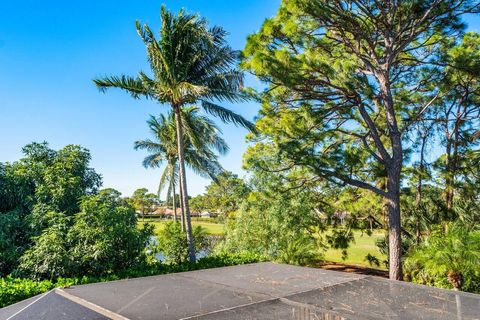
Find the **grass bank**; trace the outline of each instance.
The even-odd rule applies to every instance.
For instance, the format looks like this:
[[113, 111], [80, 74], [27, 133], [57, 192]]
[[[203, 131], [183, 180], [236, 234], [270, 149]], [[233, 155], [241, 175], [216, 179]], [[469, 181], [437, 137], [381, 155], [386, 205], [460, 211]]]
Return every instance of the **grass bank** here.
[[[355, 240], [347, 251], [348, 257], [343, 261], [341, 250], [329, 249], [324, 253], [325, 261], [367, 267], [371, 267], [365, 259], [368, 253], [376, 257], [381, 261], [385, 260], [386, 256], [380, 253], [375, 243], [379, 239], [384, 238], [384, 232], [380, 230], [373, 231], [372, 235], [368, 235], [364, 232], [357, 230], [353, 232]], [[214, 223], [211, 219], [193, 218], [192, 221], [192, 225], [195, 226], [199, 225], [206, 229], [206, 232], [211, 235], [224, 235], [224, 225], [219, 223]], [[146, 219], [145, 222], [154, 225], [156, 234], [160, 231], [168, 220], [154, 219]], [[386, 269], [384, 265], [380, 265], [379, 269]], [[143, 222], [139, 221], [139, 226], [143, 225]]]
[[[375, 243], [378, 239], [382, 239], [384, 236], [384, 231], [375, 231], [369, 236], [364, 232], [358, 231], [354, 231], [354, 236], [355, 242], [351, 244], [347, 251], [348, 257], [343, 261], [342, 255], [342, 251], [334, 249], [329, 249], [325, 252], [324, 256], [326, 261], [347, 264], [362, 266], [370, 266], [365, 259], [366, 254], [370, 254], [376, 257], [381, 261], [385, 260], [386, 256], [379, 251]], [[386, 269], [384, 265], [380, 265], [379, 269]]]

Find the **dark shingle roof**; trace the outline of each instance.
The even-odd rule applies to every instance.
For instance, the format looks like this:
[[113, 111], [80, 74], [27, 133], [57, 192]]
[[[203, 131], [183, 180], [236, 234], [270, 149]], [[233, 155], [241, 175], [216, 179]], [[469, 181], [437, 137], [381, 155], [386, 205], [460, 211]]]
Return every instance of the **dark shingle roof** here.
[[292, 319], [301, 320], [324, 319], [454, 319], [472, 320], [480, 318], [480, 296], [383, 279], [375, 277], [270, 263], [246, 265], [204, 270], [78, 286], [50, 292], [46, 295], [38, 296], [0, 310], [0, 319], [18, 320], [22, 319], [65, 319], [69, 320], [84, 319], [222, 319]]

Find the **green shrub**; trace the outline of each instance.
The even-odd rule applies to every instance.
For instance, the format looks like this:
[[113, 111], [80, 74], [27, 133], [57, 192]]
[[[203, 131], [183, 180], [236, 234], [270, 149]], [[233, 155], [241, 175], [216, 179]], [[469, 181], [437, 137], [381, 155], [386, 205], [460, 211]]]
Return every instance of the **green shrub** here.
[[[179, 222], [168, 221], [159, 233], [158, 238], [158, 247], [156, 251], [162, 253], [166, 263], [180, 264], [186, 262], [188, 259], [188, 243], [184, 232], [181, 231], [181, 226]], [[207, 235], [205, 229], [200, 226], [193, 227], [193, 236], [196, 254], [203, 250], [206, 250], [208, 246]]]
[[112, 189], [104, 189], [97, 195], [87, 197], [82, 200], [80, 213], [75, 216], [75, 223], [69, 231], [68, 237], [72, 245], [70, 253], [75, 264], [73, 270], [77, 274], [83, 274], [99, 276], [130, 268], [144, 261], [144, 250], [150, 238], [153, 234], [153, 226], [146, 225], [141, 229], [137, 229], [137, 218], [133, 207], [120, 197], [121, 193]]
[[50, 290], [54, 288], [54, 284], [48, 280], [40, 281], [36, 281], [28, 279], [0, 278], [0, 308], [42, 293]]
[[319, 251], [315, 240], [310, 237], [302, 235], [299, 235], [296, 239], [292, 239], [281, 251], [277, 260], [283, 263], [298, 265], [308, 265], [313, 263], [313, 262], [321, 260], [322, 256]]
[[67, 217], [63, 214], [51, 212], [47, 215], [51, 218], [51, 226], [42, 231], [41, 235], [34, 238], [34, 245], [24, 253], [20, 260], [19, 268], [14, 272], [26, 277], [36, 279], [51, 279], [68, 274], [72, 266], [72, 261], [71, 256], [68, 251], [68, 243], [67, 236], [69, 225], [70, 217]]
[[309, 264], [321, 259], [321, 246], [311, 229], [319, 224], [314, 209], [314, 201], [310, 198], [311, 194], [299, 193], [294, 197], [271, 197], [259, 192], [251, 192], [249, 202], [244, 204], [235, 215], [227, 219], [225, 241], [220, 245], [221, 249], [230, 252], [251, 252], [266, 257], [270, 260], [302, 265]]
[[39, 236], [34, 238], [34, 243], [24, 254], [21, 258], [19, 267], [15, 274], [34, 279], [54, 279], [60, 277], [74, 276], [79, 274], [100, 276], [118, 272], [142, 263], [145, 259], [144, 253], [145, 247], [153, 233], [153, 227], [147, 224], [141, 229], [137, 229], [137, 219], [133, 207], [120, 198], [120, 193], [112, 189], [105, 189], [94, 195], [83, 197], [81, 204], [81, 212], [73, 216], [67, 216], [62, 213], [48, 212], [49, 226], [41, 232]]
[[480, 230], [472, 230], [459, 223], [453, 223], [443, 227], [438, 227], [424, 243], [419, 246], [414, 248], [409, 254], [405, 262], [405, 272], [407, 279], [419, 283], [466, 291], [480, 293]]
[[20, 213], [17, 209], [6, 213], [0, 213], [0, 277], [9, 273], [17, 264], [19, 259], [23, 252], [22, 244], [24, 244], [25, 240], [23, 233], [27, 227], [20, 217]]

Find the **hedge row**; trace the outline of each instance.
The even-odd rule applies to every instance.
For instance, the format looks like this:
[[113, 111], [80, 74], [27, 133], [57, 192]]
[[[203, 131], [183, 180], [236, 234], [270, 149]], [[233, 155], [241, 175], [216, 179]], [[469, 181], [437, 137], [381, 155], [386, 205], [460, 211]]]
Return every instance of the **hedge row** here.
[[39, 281], [22, 278], [14, 278], [10, 277], [4, 278], [0, 278], [0, 308], [4, 307], [17, 302], [42, 293], [46, 292], [55, 288], [61, 288], [76, 285], [92, 283], [147, 276], [189, 271], [219, 267], [236, 265], [259, 262], [261, 260], [258, 256], [247, 253], [223, 253], [205, 257], [201, 259], [196, 263], [187, 263], [176, 265], [159, 264], [151, 265], [145, 265], [134, 269], [126, 270], [118, 274], [114, 274], [103, 277], [58, 278], [54, 281], [46, 280]]

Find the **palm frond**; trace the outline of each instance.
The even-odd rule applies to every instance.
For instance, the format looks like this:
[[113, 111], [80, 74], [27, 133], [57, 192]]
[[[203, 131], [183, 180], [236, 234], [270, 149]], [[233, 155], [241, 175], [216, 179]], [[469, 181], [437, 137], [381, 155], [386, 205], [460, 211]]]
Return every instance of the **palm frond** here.
[[202, 106], [205, 111], [216, 117], [220, 118], [223, 122], [228, 123], [232, 123], [238, 126], [241, 126], [246, 128], [253, 132], [256, 130], [254, 124], [246, 119], [240, 115], [226, 108], [220, 106], [211, 102], [202, 99]]
[[[171, 170], [168, 165], [167, 166], [163, 171], [161, 176], [160, 179], [158, 187], [157, 192], [158, 197], [160, 197], [160, 194], [167, 184], [171, 186], [170, 173]], [[168, 197], [168, 190], [167, 192], [167, 199]]]
[[143, 83], [140, 79], [123, 75], [121, 76], [109, 76], [92, 80], [97, 87], [98, 87], [101, 92], [105, 92], [108, 88], [118, 88], [123, 90], [129, 93], [132, 97], [137, 99], [142, 96], [148, 98], [154, 98], [154, 94], [149, 89], [145, 87]]

